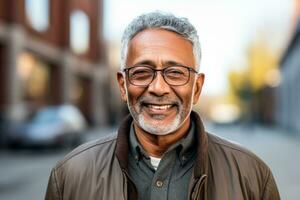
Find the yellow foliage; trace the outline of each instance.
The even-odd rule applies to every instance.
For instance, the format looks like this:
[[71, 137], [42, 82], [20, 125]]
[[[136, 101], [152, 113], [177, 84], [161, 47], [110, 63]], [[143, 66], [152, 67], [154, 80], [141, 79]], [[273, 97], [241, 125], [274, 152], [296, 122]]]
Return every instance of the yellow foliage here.
[[256, 41], [250, 46], [249, 51], [249, 58], [248, 56], [249, 61], [248, 76], [250, 84], [253, 90], [256, 91], [266, 86], [266, 83], [267, 75], [269, 71], [277, 68], [277, 65], [278, 59], [267, 45], [262, 39], [259, 39]]

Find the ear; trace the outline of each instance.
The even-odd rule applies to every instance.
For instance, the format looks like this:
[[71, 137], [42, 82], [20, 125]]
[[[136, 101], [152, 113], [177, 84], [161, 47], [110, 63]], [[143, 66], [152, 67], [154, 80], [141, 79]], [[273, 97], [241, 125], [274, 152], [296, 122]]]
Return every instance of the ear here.
[[197, 75], [197, 77], [195, 85], [193, 100], [193, 101], [194, 106], [198, 101], [201, 93], [205, 78], [205, 75], [202, 73], [201, 73]]
[[117, 78], [120, 92], [121, 96], [121, 98], [124, 102], [128, 102], [127, 101], [126, 86], [124, 74], [121, 72], [117, 72]]

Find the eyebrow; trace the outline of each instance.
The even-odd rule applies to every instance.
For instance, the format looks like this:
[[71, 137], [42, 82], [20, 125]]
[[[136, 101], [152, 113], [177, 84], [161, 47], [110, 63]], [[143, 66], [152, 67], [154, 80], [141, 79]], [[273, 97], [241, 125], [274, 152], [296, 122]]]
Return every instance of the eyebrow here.
[[[152, 60], [144, 60], [139, 62], [138, 61], [135, 65], [135, 66], [138, 65], [148, 65], [154, 67], [156, 67], [155, 61], [154, 63]], [[185, 66], [187, 66], [183, 64], [175, 61], [170, 61], [172, 60], [163, 62], [163, 66], [170, 66], [174, 65]]]

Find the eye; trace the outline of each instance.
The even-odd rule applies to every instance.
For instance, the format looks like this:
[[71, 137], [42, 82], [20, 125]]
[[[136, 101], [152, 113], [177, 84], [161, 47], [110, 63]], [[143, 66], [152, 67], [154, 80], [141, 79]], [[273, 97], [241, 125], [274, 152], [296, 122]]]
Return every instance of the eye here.
[[179, 70], [176, 70], [172, 69], [174, 70], [169, 70], [165, 73], [171, 74], [175, 74], [180, 75], [178, 74], [183, 74], [183, 72]]
[[129, 71], [129, 77], [135, 79], [144, 78], [151, 77], [153, 73], [154, 72], [150, 69], [152, 68], [141, 66], [136, 66], [138, 67], [131, 68]]
[[174, 78], [178, 78], [177, 77], [179, 78], [183, 76], [185, 76], [186, 72], [185, 73], [186, 69], [185, 68], [179, 67], [170, 67], [172, 68], [168, 68], [165, 72], [166, 76]]

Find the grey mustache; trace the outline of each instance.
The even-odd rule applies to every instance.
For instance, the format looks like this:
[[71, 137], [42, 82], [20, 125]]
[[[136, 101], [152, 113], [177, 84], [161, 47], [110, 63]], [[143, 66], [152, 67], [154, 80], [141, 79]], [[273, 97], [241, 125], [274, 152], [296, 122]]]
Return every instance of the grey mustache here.
[[171, 99], [167, 97], [148, 97], [144, 96], [142, 97], [138, 100], [138, 101], [140, 105], [148, 103], [149, 105], [149, 103], [153, 103], [156, 102], [154, 103], [165, 104], [171, 104], [180, 105], [181, 103], [181, 101], [177, 99]]

